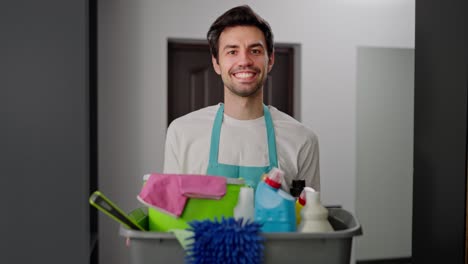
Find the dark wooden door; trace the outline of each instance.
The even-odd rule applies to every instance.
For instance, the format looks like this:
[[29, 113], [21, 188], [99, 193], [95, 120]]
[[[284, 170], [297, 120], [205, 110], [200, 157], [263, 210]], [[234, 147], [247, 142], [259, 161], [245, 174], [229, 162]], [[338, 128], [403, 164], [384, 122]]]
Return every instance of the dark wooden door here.
[[[168, 44], [168, 124], [177, 118], [188, 113], [206, 106], [213, 105], [223, 101], [223, 84], [220, 76], [216, 74], [213, 68], [208, 43], [194, 43], [170, 41]], [[275, 48], [275, 63], [272, 70], [268, 76], [264, 88], [264, 100], [265, 104], [272, 105], [293, 117], [293, 80], [294, 50], [292, 46], [280, 45]]]

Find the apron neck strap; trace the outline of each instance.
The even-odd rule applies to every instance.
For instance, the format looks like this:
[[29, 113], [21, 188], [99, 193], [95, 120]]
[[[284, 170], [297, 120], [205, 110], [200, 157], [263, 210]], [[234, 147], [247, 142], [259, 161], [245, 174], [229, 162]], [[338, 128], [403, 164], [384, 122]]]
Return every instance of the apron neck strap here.
[[275, 134], [274, 127], [270, 111], [266, 105], [263, 105], [264, 111], [264, 115], [266, 126], [267, 137], [268, 143], [268, 147], [269, 157], [270, 167], [277, 167], [278, 169], [277, 154], [276, 144], [275, 137], [276, 139]]
[[[221, 128], [224, 112], [224, 104], [221, 103], [217, 112], [215, 118], [212, 130], [210, 148], [209, 164], [216, 165], [218, 164], [218, 159], [220, 138]], [[276, 144], [275, 139], [275, 133], [272, 119], [271, 114], [267, 106], [263, 105], [267, 136], [269, 157], [270, 167], [278, 167], [277, 156]]]
[[216, 114], [212, 130], [210, 148], [209, 160], [209, 164], [216, 165], [218, 165], [218, 154], [220, 138], [221, 127], [223, 118], [224, 110], [224, 104], [221, 103]]

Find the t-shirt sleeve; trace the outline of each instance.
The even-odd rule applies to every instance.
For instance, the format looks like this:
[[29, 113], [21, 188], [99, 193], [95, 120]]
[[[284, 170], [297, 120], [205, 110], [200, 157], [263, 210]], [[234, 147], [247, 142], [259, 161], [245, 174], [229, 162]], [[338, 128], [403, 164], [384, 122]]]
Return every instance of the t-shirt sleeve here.
[[164, 170], [163, 168], [164, 173], [171, 173], [176, 174], [181, 173], [181, 166], [179, 160], [180, 155], [178, 155], [179, 149], [178, 145], [179, 141], [176, 134], [176, 130], [173, 123], [168, 128], [166, 135], [165, 147], [164, 154]]
[[299, 153], [298, 162], [299, 162], [297, 179], [306, 180], [306, 186], [314, 188], [316, 191], [320, 191], [320, 178], [319, 155], [319, 145], [317, 136], [312, 133], [308, 138], [306, 143], [303, 147]]

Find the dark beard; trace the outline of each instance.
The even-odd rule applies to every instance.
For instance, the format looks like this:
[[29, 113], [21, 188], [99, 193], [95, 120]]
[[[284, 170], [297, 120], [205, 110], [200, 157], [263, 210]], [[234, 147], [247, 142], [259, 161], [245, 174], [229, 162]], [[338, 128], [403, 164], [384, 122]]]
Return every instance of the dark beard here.
[[242, 92], [237, 91], [231, 87], [230, 86], [226, 86], [232, 93], [240, 97], [245, 97], [243, 98], [249, 97], [259, 92], [262, 88], [264, 84], [264, 82], [261, 82], [256, 86], [254, 90]]

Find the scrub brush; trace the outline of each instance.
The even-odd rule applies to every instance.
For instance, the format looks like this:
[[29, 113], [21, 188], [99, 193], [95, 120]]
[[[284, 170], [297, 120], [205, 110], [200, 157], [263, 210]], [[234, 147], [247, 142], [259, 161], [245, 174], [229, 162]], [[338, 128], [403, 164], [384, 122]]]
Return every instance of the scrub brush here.
[[192, 238], [194, 242], [188, 246], [187, 250], [186, 263], [196, 264], [209, 263], [235, 264], [239, 263], [261, 263], [263, 258], [263, 244], [264, 238], [259, 235], [261, 224], [255, 222], [245, 221], [241, 218], [237, 220], [233, 218], [223, 218], [219, 221], [215, 220], [191, 221], [187, 230], [192, 231], [194, 234]]

